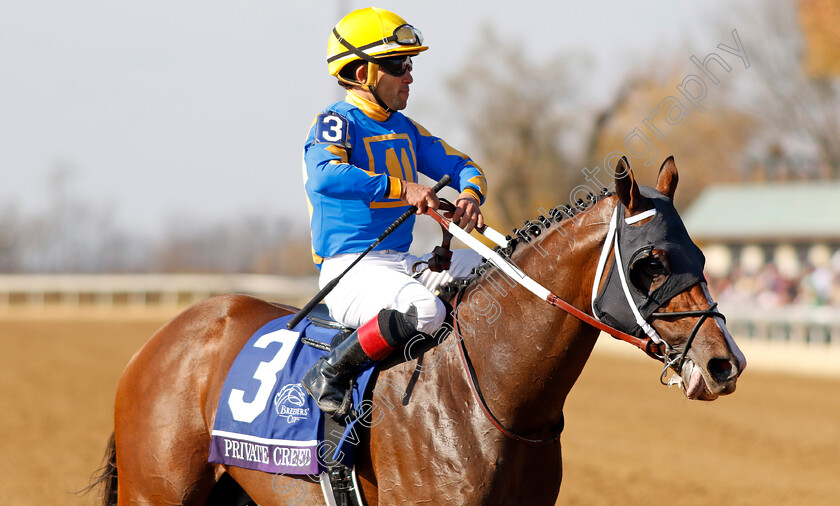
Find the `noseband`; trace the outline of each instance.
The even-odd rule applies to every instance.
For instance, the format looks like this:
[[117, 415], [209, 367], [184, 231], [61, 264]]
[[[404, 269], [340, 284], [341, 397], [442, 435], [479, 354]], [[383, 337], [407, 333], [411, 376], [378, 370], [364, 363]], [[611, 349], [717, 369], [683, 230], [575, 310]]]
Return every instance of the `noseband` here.
[[667, 342], [663, 341], [659, 344], [659, 354], [654, 356], [663, 361], [664, 365], [660, 378], [660, 382], [664, 385], [669, 384], [664, 379], [667, 373], [668, 369], [676, 364], [675, 370], [681, 373], [688, 352], [700, 328], [707, 318], [712, 317], [720, 317], [725, 323], [726, 319], [724, 315], [717, 311], [717, 302], [711, 302], [709, 307], [704, 310], [696, 310], [665, 312], [653, 312], [650, 317], [663, 317], [667, 318], [672, 317], [678, 318], [699, 316], [700, 317], [695, 324], [689, 337], [686, 342], [682, 352], [671, 347]]

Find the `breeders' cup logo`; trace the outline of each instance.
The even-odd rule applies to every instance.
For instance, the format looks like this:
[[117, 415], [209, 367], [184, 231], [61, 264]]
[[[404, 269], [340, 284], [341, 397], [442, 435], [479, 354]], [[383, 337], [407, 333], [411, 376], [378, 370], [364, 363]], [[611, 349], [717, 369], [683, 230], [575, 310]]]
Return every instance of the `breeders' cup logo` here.
[[306, 394], [301, 385], [297, 383], [295, 384], [287, 384], [277, 393], [274, 399], [275, 411], [281, 418], [285, 418], [287, 423], [291, 424], [309, 416], [309, 408], [304, 408], [306, 401]]

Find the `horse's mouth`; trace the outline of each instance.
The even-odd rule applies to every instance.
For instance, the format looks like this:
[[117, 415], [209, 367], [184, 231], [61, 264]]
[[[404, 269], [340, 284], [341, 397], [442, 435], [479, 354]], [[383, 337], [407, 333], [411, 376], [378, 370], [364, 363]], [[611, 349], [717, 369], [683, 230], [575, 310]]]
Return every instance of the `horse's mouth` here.
[[684, 364], [681, 373], [686, 397], [693, 400], [698, 399], [702, 396], [702, 400], [712, 400], [717, 397], [710, 392], [707, 386], [701, 370], [691, 359], [687, 359]]
[[682, 372], [683, 385], [685, 385], [685, 396], [691, 399], [697, 399], [706, 389], [706, 381], [703, 377], [703, 374], [697, 366], [690, 360], [686, 360]]

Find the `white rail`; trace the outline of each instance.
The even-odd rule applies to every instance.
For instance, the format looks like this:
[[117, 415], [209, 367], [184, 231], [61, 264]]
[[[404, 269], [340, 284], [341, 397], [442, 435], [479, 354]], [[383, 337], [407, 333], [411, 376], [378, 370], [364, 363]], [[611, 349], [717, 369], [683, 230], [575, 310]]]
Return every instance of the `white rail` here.
[[[317, 277], [289, 277], [248, 274], [111, 274], [107, 275], [49, 274], [22, 274], [18, 275], [0, 275], [0, 310], [5, 311], [26, 307], [52, 306], [75, 307], [87, 306], [105, 308], [113, 306], [176, 308], [193, 303], [213, 295], [229, 293], [244, 293], [274, 301], [302, 304], [318, 291]], [[788, 306], [764, 310], [756, 307], [726, 305], [721, 309], [727, 317], [727, 325], [734, 335], [741, 339], [779, 343], [787, 342], [819, 346], [823, 345], [840, 346], [840, 309], [832, 307]]]
[[294, 302], [306, 299], [317, 291], [317, 277], [300, 278], [247, 274], [117, 274], [101, 275], [53, 274], [22, 274], [18, 275], [0, 275], [0, 309], [9, 309], [14, 307], [51, 305], [70, 306], [111, 306], [116, 305], [177, 307], [192, 303], [213, 295], [229, 293], [243, 293], [277, 301]]
[[825, 345], [840, 346], [840, 309], [832, 307], [795, 306], [791, 305], [768, 309], [740, 307], [723, 307], [722, 310], [727, 318], [727, 325], [733, 335], [754, 340], [780, 343], [785, 342], [820, 346]]

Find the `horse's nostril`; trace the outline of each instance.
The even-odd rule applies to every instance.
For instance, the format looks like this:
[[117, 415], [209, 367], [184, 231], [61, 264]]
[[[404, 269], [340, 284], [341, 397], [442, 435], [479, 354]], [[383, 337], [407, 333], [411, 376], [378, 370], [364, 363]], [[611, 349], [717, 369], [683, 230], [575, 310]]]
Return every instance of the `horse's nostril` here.
[[720, 383], [724, 382], [732, 378], [734, 374], [734, 369], [732, 363], [726, 359], [715, 358], [710, 360], [708, 364], [708, 370], [714, 380]]

